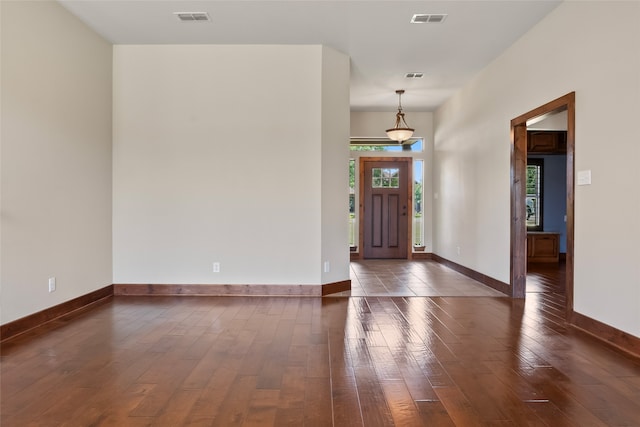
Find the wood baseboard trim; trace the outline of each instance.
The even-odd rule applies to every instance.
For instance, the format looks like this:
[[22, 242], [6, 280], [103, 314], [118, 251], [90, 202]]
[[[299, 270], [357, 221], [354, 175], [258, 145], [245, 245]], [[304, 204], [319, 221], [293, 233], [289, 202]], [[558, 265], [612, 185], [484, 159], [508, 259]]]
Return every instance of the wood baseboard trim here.
[[321, 285], [322, 292], [321, 293], [322, 296], [329, 295], [335, 293], [347, 291], [351, 291], [351, 280], [345, 280], [343, 281], [335, 282]]
[[570, 316], [570, 324], [574, 327], [592, 336], [597, 339], [610, 345], [617, 349], [630, 354], [636, 357], [640, 357], [640, 338], [627, 333], [604, 323], [579, 313], [572, 312]]
[[414, 260], [432, 260], [433, 258], [433, 254], [429, 252], [413, 252], [411, 255], [411, 259]]
[[190, 284], [114, 284], [114, 296], [151, 296], [155, 295], [166, 296], [320, 296], [351, 289], [351, 280], [322, 285], [265, 285], [257, 284], [253, 285], [237, 284], [204, 284], [200, 285]]
[[466, 267], [444, 258], [436, 254], [432, 254], [432, 259], [437, 262], [442, 264], [462, 274], [509, 296], [511, 295], [511, 287], [510, 285]]
[[16, 320], [0, 326], [0, 341], [5, 341], [23, 333], [57, 319], [72, 315], [78, 314], [91, 308], [96, 305], [105, 301], [113, 295], [113, 285], [109, 285], [105, 287], [73, 299], [35, 313]]

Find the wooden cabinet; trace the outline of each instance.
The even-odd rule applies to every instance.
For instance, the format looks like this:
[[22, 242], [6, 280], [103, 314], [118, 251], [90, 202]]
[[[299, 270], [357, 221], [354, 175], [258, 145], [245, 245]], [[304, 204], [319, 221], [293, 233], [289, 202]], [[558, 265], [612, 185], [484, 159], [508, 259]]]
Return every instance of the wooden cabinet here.
[[566, 154], [567, 150], [567, 146], [566, 131], [527, 131], [527, 152], [530, 154]]
[[559, 260], [559, 233], [549, 232], [527, 232], [527, 258], [528, 262], [538, 263], [547, 262], [553, 262], [557, 263]]

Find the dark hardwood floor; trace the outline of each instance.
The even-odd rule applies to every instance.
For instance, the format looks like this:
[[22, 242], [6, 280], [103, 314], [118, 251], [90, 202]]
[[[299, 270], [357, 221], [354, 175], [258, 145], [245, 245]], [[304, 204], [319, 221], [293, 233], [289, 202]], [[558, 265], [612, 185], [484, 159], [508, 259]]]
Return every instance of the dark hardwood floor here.
[[531, 263], [527, 267], [526, 293], [553, 293], [564, 294], [566, 281], [566, 265], [563, 261], [559, 263]]
[[350, 267], [351, 291], [342, 292], [339, 296], [401, 296], [405, 297], [418, 296], [504, 296], [501, 292], [484, 285], [435, 261], [428, 260], [422, 261], [409, 261], [400, 259], [382, 260], [353, 260]]
[[531, 292], [525, 301], [501, 297], [409, 297], [387, 296], [341, 297], [118, 297], [85, 313], [51, 323], [1, 344], [1, 426], [465, 426], [640, 426], [640, 360], [612, 348], [564, 324], [562, 295], [554, 292]]

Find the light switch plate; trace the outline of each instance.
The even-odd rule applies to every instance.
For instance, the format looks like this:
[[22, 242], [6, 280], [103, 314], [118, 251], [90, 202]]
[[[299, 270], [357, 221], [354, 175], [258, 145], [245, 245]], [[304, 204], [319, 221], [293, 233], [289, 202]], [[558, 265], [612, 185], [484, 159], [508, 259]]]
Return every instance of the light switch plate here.
[[583, 171], [578, 171], [577, 176], [577, 185], [590, 185], [591, 183], [591, 170], [585, 170]]

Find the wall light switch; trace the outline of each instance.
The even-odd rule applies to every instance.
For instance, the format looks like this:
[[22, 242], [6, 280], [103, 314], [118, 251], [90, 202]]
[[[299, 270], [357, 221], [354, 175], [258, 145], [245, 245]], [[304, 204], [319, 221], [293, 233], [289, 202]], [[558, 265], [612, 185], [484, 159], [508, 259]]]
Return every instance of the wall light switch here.
[[586, 170], [582, 171], [578, 171], [577, 174], [577, 185], [581, 186], [582, 185], [589, 185], [592, 183], [591, 180], [591, 170]]

